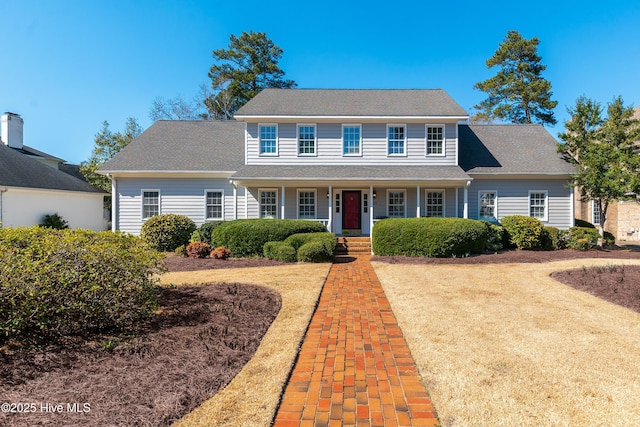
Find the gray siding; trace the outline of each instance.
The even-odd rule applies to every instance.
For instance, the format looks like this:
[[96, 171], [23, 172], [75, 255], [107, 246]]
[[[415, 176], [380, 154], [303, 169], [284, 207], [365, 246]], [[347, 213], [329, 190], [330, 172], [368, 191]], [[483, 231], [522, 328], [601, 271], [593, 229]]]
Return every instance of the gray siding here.
[[457, 124], [453, 123], [445, 124], [445, 156], [426, 156], [426, 123], [392, 123], [388, 124], [406, 125], [406, 156], [387, 156], [387, 123], [365, 123], [361, 124], [362, 139], [361, 156], [343, 156], [342, 137], [342, 123], [316, 123], [316, 135], [317, 139], [316, 156], [298, 156], [297, 137], [297, 123], [278, 123], [278, 156], [259, 156], [259, 123], [247, 123], [247, 165], [319, 164], [326, 165], [354, 164], [381, 165], [403, 164], [438, 165], [456, 165], [457, 137]]
[[[573, 213], [571, 209], [571, 190], [566, 185], [567, 180], [551, 179], [547, 180], [541, 179], [531, 179], [527, 180], [519, 179], [508, 180], [490, 179], [475, 179], [469, 189], [468, 197], [469, 207], [469, 218], [477, 219], [479, 210], [478, 197], [478, 191], [497, 191], [497, 211], [498, 219], [512, 215], [520, 215], [529, 216], [529, 191], [548, 191], [548, 221], [542, 221], [545, 225], [557, 227], [561, 229], [569, 229], [573, 224]], [[463, 204], [463, 191], [459, 191], [459, 205], [461, 213]]]
[[[139, 234], [143, 223], [142, 216], [142, 190], [158, 190], [160, 194], [160, 212], [164, 214], [171, 213], [185, 215], [191, 218], [198, 226], [205, 222], [205, 190], [222, 190], [224, 194], [224, 220], [234, 219], [234, 199], [233, 188], [227, 179], [183, 178], [118, 178], [118, 187], [119, 218], [117, 228], [122, 231], [134, 234]], [[243, 191], [239, 188], [238, 205], [244, 207]], [[238, 209], [238, 218], [242, 217], [243, 209]]]

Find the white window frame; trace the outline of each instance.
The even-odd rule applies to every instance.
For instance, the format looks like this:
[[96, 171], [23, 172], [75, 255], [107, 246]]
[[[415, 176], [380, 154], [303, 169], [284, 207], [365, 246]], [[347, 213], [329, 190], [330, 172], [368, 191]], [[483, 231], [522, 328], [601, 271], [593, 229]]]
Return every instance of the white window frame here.
[[[316, 157], [318, 150], [318, 140], [317, 125], [313, 123], [301, 123], [296, 125], [296, 136], [297, 152], [299, 157]], [[314, 137], [313, 145], [314, 149], [313, 153], [305, 153], [301, 152], [301, 148], [300, 143], [301, 143], [300, 132], [301, 127], [313, 127]]]
[[[318, 208], [317, 189], [306, 188], [297, 189], [297, 219], [317, 219]], [[314, 216], [307, 218], [302, 218], [300, 215], [300, 193], [313, 193], [314, 201], [313, 205], [314, 209]]]
[[[480, 220], [484, 219], [493, 218], [497, 220], [498, 218], [498, 194], [497, 190], [481, 190], [479, 191], [478, 192], [478, 213], [477, 215]], [[494, 216], [492, 217], [482, 217], [481, 214], [481, 207], [482, 199], [481, 195], [484, 193], [493, 193], [494, 195]]]
[[402, 218], [406, 218], [407, 216], [407, 193], [406, 189], [387, 189], [386, 194], [386, 205], [387, 217], [392, 218], [400, 218], [397, 216], [391, 216], [390, 213], [390, 197], [391, 193], [395, 193], [398, 192], [403, 194], [403, 205], [404, 209]]
[[442, 218], [446, 218], [446, 193], [444, 189], [426, 189], [425, 191], [425, 195], [424, 199], [425, 205], [424, 216], [429, 218], [428, 213], [428, 194], [431, 193], [435, 193], [439, 192], [442, 193]]
[[263, 216], [262, 209], [263, 205], [262, 200], [262, 192], [275, 192], [275, 214], [274, 219], [279, 219], [279, 206], [278, 202], [279, 198], [279, 192], [277, 188], [258, 188], [258, 212], [259, 218], [271, 218]]
[[[528, 216], [538, 219], [543, 222], [548, 222], [548, 212], [549, 198], [547, 190], [530, 190], [528, 193]], [[542, 218], [535, 217], [531, 215], [531, 207], [532, 209], [531, 198], [532, 194], [544, 194], [545, 198], [544, 199], [544, 214]]]
[[[275, 123], [258, 123], [258, 150], [259, 156], [272, 157], [277, 157], [279, 152], [279, 142], [278, 125]], [[273, 153], [267, 152], [263, 152], [262, 139], [262, 133], [261, 131], [263, 127], [275, 127], [275, 152]]]
[[[446, 156], [446, 147], [445, 128], [445, 124], [425, 124], [425, 151], [427, 157], [442, 157]], [[442, 133], [442, 138], [441, 142], [442, 152], [440, 153], [429, 153], [429, 128], [437, 128], [441, 129]]]
[[[591, 200], [591, 223], [596, 226], [599, 226], [600, 222], [599, 218], [596, 222], [596, 210], [598, 206], [598, 205], [595, 200]], [[598, 216], [601, 216], [601, 212], [598, 212]]]
[[[362, 143], [363, 139], [362, 134], [362, 124], [342, 124], [342, 153], [343, 157], [362, 157]], [[358, 153], [345, 153], [345, 128], [358, 128], [359, 130]]]
[[[407, 124], [387, 124], [386, 129], [387, 153], [387, 157], [407, 157]], [[389, 132], [390, 128], [403, 128], [403, 148], [402, 153], [390, 153], [390, 143], [391, 141], [389, 137]]]
[[156, 216], [154, 215], [149, 216], [145, 217], [145, 193], [151, 192], [155, 192], [159, 195], [157, 197], [158, 201], [157, 205], [158, 209], [158, 213], [156, 215], [157, 215], [161, 214], [161, 193], [160, 189], [141, 189], [141, 219], [144, 221], [154, 216]]
[[[205, 221], [209, 221], [224, 220], [225, 206], [224, 190], [220, 189], [205, 189], [204, 194], [204, 208], [205, 210], [204, 215]], [[221, 205], [220, 203], [221, 211], [221, 217], [208, 217], [208, 206], [209, 208], [208, 199], [208, 193], [215, 193], [213, 192], [221, 193]]]

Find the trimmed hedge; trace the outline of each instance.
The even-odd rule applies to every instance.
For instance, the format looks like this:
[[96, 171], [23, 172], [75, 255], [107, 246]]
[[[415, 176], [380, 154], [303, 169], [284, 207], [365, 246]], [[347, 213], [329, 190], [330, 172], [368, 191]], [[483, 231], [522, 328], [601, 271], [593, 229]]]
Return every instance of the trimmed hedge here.
[[159, 251], [173, 251], [179, 246], [188, 244], [193, 233], [196, 229], [195, 223], [189, 218], [183, 215], [171, 214], [160, 214], [152, 217], [146, 220], [142, 227], [141, 236], [151, 247]]
[[376, 255], [387, 256], [397, 255], [416, 256], [439, 257], [464, 256], [473, 253], [480, 253], [484, 252], [488, 237], [488, 229], [484, 221], [458, 218], [390, 218], [376, 222], [373, 229], [372, 237], [373, 251]]
[[564, 237], [564, 235], [558, 228], [549, 226], [543, 226], [542, 243], [542, 249], [550, 251], [551, 250], [558, 250], [566, 248]]
[[302, 220], [274, 219], [240, 219], [231, 221], [226, 221], [219, 225], [213, 230], [211, 241], [213, 247], [224, 246], [230, 249], [233, 257], [241, 257], [262, 256], [265, 243], [273, 241], [282, 241], [291, 235], [298, 233], [327, 232], [325, 227], [321, 222]]
[[120, 233], [102, 232], [98, 233], [82, 230], [55, 230], [38, 227], [11, 229], [0, 229], [0, 341], [5, 337], [36, 336], [52, 338], [88, 334], [92, 332], [128, 328], [157, 309], [157, 272], [161, 270], [163, 255], [153, 250], [140, 238]]
[[269, 259], [287, 262], [295, 262], [297, 259], [297, 253], [296, 249], [289, 244], [283, 241], [271, 241], [264, 244], [263, 253], [265, 257]]
[[510, 244], [519, 249], [526, 250], [541, 249], [543, 244], [543, 225], [538, 219], [528, 216], [514, 215], [502, 218], [501, 223], [508, 234]]
[[493, 252], [503, 249], [506, 244], [508, 244], [508, 237], [505, 230], [502, 226], [489, 222], [485, 221], [487, 229], [487, 235], [486, 250]]
[[598, 241], [600, 237], [600, 233], [597, 229], [588, 227], [580, 227], [574, 226], [566, 233], [565, 238], [567, 247], [570, 248], [580, 250], [587, 250], [595, 248], [598, 244]]

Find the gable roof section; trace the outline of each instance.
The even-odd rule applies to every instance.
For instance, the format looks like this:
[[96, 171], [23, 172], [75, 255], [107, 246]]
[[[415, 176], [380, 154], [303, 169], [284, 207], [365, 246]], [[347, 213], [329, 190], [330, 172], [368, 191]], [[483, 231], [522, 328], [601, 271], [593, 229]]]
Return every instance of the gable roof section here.
[[467, 118], [468, 114], [442, 89], [265, 89], [237, 111], [235, 117], [240, 119], [254, 117], [302, 117], [306, 116], [323, 117], [444, 117]]
[[98, 193], [103, 193], [103, 191], [91, 185], [86, 182], [45, 164], [27, 155], [21, 153], [0, 143], [0, 185], [12, 187], [31, 188]]
[[562, 159], [557, 150], [557, 141], [540, 125], [506, 124], [504, 125], [459, 125], [459, 163], [463, 170], [470, 174], [489, 174], [497, 175], [504, 174], [565, 175], [574, 174], [575, 170], [571, 164]]
[[166, 121], [162, 120], [155, 123], [101, 167], [99, 173], [137, 172], [234, 172], [244, 164], [245, 123], [234, 121]]

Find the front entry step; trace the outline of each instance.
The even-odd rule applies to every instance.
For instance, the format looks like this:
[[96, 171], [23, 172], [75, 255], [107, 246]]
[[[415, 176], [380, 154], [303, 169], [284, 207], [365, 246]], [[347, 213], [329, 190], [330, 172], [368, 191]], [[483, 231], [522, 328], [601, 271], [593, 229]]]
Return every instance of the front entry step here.
[[339, 236], [337, 239], [336, 255], [340, 255], [371, 254], [371, 241], [370, 237], [366, 236]]

